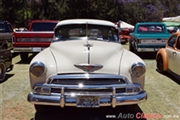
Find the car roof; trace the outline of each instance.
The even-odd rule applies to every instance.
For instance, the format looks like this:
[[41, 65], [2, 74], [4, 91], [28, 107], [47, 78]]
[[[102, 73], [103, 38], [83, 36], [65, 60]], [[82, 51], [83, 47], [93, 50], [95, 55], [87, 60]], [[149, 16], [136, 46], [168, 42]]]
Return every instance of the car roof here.
[[112, 22], [104, 20], [96, 19], [66, 19], [68, 20], [63, 20], [59, 22], [56, 26], [56, 27], [59, 26], [63, 25], [76, 24], [84, 24], [88, 23], [89, 24], [100, 25], [109, 26], [117, 28], [117, 26]]

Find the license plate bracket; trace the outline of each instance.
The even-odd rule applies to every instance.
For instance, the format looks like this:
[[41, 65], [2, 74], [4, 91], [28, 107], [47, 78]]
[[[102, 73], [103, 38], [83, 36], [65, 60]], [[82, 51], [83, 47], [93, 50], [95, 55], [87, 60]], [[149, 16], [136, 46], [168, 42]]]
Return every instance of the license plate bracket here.
[[32, 50], [34, 52], [40, 52], [42, 50], [41, 47], [33, 47]]
[[96, 96], [77, 96], [76, 103], [77, 101], [77, 107], [99, 107], [100, 97]]

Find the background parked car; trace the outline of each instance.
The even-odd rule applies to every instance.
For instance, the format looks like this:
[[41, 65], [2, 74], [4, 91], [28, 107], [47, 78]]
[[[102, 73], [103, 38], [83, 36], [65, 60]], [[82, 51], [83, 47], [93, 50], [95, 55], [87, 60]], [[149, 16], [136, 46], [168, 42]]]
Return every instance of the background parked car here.
[[180, 69], [179, 71], [180, 65], [180, 32], [175, 32], [177, 33], [173, 33], [171, 37], [169, 39], [166, 44], [166, 47], [165, 48], [161, 48], [157, 53], [156, 57], [157, 67], [158, 71], [162, 73], [168, 72], [175, 76], [175, 77], [180, 78]]
[[132, 28], [122, 28], [120, 32], [119, 31], [119, 36], [121, 44], [127, 44], [125, 43], [129, 42], [130, 37], [130, 33], [134, 31], [133, 30]]
[[13, 29], [10, 23], [6, 21], [0, 20], [0, 49], [5, 49], [12, 50], [13, 49], [12, 38]]
[[10, 50], [4, 49], [2, 50], [1, 48], [0, 53], [0, 82], [4, 81], [4, 80], [6, 76], [6, 72], [10, 72], [13, 68], [12, 59], [12, 54]]
[[129, 41], [129, 50], [135, 53], [142, 52], [157, 52], [160, 48], [164, 48], [168, 39], [171, 35], [168, 31], [165, 24], [161, 22], [138, 22], [140, 23], [136, 23], [134, 30], [130, 35], [131, 37]]
[[[49, 46], [52, 40], [53, 36], [53, 30], [55, 26], [59, 21], [60, 20], [34, 20], [32, 21], [31, 21], [29, 26], [28, 31], [24, 29], [24, 28], [18, 28], [18, 32], [17, 29], [13, 34], [13, 52], [15, 53], [19, 53], [22, 61], [26, 61], [28, 59], [29, 55], [29, 53], [37, 54], [38, 53]], [[23, 33], [22, 30], [22, 29], [23, 29]]]

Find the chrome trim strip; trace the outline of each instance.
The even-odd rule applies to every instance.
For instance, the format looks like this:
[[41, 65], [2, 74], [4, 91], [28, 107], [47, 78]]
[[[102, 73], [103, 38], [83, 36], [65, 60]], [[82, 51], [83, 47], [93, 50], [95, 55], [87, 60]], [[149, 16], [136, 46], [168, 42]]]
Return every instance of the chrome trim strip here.
[[17, 42], [37, 42], [35, 43], [39, 42], [37, 43], [47, 42], [51, 42], [52, 40], [52, 38], [44, 38], [38, 37], [40, 38], [36, 37], [33, 37], [35, 38], [17, 38]]
[[60, 105], [63, 109], [65, 103], [64, 96], [64, 87], [62, 87], [61, 90], [61, 96], [60, 101]]
[[[88, 89], [86, 90], [91, 89], [112, 89], [113, 87], [117, 89], [118, 88], [124, 88], [128, 87], [126, 88], [136, 87], [140, 87], [140, 85], [138, 84], [112, 84], [110, 85], [85, 85], [82, 87], [81, 88], [84, 89]], [[35, 87], [46, 87], [57, 88], [72, 89], [80, 89], [80, 85], [79, 87], [79, 85], [65, 85], [51, 84], [42, 84], [44, 85], [40, 84], [36, 84]]]
[[115, 87], [113, 87], [112, 98], [112, 107], [114, 108], [116, 105], [116, 91]]
[[90, 64], [90, 47], [94, 46], [93, 45], [88, 43], [88, 42], [87, 40], [87, 44], [84, 44], [85, 48], [86, 46], [88, 50], [88, 64]]
[[[32, 48], [34, 47], [14, 47], [13, 50], [13, 52], [32, 52], [32, 53], [37, 51], [32, 51]], [[41, 49], [41, 51], [45, 49], [46, 48], [48, 47], [40, 47]]]
[[140, 52], [156, 52], [161, 48], [137, 48], [137, 51]]

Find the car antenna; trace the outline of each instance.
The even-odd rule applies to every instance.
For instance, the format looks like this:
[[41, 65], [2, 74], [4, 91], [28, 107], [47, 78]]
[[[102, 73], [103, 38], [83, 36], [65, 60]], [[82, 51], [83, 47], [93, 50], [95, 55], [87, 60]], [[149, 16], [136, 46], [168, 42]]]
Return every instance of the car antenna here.
[[86, 22], [86, 36], [88, 39], [88, 22]]

